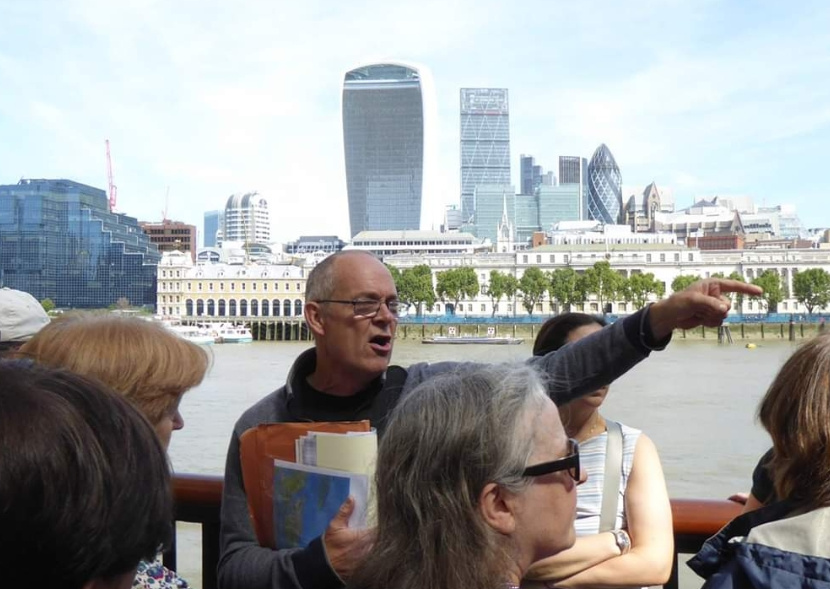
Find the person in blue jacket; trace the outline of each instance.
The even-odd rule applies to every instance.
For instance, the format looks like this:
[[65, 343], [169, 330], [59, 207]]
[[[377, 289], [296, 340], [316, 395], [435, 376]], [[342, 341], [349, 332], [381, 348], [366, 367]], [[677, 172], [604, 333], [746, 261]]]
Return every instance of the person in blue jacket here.
[[774, 501], [737, 517], [706, 543], [701, 550], [688, 564], [698, 574], [707, 580], [703, 589], [724, 589], [790, 587], [813, 589], [830, 589], [830, 334], [822, 334], [802, 345], [783, 366], [759, 405], [758, 418], [772, 438], [773, 447], [765, 468], [773, 484]]

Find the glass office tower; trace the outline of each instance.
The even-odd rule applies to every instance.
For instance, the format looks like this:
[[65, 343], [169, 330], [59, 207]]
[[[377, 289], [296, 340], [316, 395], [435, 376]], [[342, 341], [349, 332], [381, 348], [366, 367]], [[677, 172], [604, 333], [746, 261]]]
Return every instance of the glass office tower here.
[[156, 307], [156, 269], [161, 256], [157, 248], [143, 232], [134, 218], [109, 212], [107, 194], [102, 190], [67, 180], [21, 180], [17, 185], [0, 185], [0, 285], [28, 292], [39, 300], [50, 298], [58, 307], [77, 308], [105, 308], [125, 297], [131, 305]]
[[346, 73], [343, 87], [342, 102], [344, 146], [351, 237], [365, 230], [393, 230], [420, 229], [422, 216], [422, 193], [424, 169], [424, 139], [425, 113], [420, 69], [392, 62], [362, 66]]
[[511, 180], [508, 90], [503, 88], [461, 88], [460, 93], [461, 135], [461, 200], [462, 214], [465, 223], [474, 217], [476, 212], [475, 195], [476, 187], [480, 185], [509, 185]]
[[605, 144], [601, 144], [594, 153], [588, 165], [588, 187], [587, 212], [588, 218], [607, 224], [619, 224], [622, 207], [621, 173], [612, 154]]

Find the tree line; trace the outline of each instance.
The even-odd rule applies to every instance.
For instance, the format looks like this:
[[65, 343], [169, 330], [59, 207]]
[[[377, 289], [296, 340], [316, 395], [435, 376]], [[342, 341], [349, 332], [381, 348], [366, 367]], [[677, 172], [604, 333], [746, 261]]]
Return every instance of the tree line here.
[[[520, 302], [528, 314], [532, 315], [537, 305], [547, 297], [566, 311], [594, 296], [601, 310], [610, 302], [627, 302], [640, 309], [652, 298], [659, 299], [665, 296], [665, 283], [656, 279], [653, 273], [633, 273], [627, 278], [614, 270], [608, 261], [599, 261], [580, 274], [569, 266], [546, 272], [533, 266], [526, 269], [521, 277], [491, 269], [488, 283], [481, 287], [476, 270], [469, 266], [448, 269], [437, 273], [433, 284], [432, 269], [424, 264], [403, 270], [387, 265], [394, 279], [400, 300], [414, 307], [417, 315], [431, 309], [439, 300], [457, 310], [459, 302], [473, 300], [481, 293], [491, 300], [493, 316], [501, 300]], [[830, 304], [830, 274], [819, 267], [794, 274], [792, 295], [811, 312]], [[766, 269], [750, 282], [764, 289], [764, 294], [753, 298], [767, 313], [776, 311], [779, 303], [790, 295], [777, 272]], [[695, 275], [679, 275], [671, 283], [672, 292], [681, 290], [702, 277]], [[739, 273], [733, 272], [728, 278], [745, 282]], [[740, 308], [744, 298], [738, 294], [736, 301]], [[724, 277], [722, 273], [712, 277]]]

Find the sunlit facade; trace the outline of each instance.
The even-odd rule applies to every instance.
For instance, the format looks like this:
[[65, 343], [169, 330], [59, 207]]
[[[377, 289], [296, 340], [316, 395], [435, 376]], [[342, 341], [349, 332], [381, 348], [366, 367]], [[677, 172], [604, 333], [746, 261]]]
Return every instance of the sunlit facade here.
[[609, 224], [616, 224], [620, 222], [622, 207], [622, 180], [619, 168], [612, 154], [605, 144], [601, 144], [594, 153], [588, 165], [588, 179], [587, 218]]
[[126, 299], [130, 305], [154, 307], [156, 300], [156, 269], [161, 256], [156, 245], [151, 243], [134, 218], [110, 212], [106, 193], [102, 190], [68, 180], [21, 180], [18, 184], [0, 186], [0, 285], [26, 291], [39, 300], [50, 298], [58, 308], [105, 308]]
[[345, 74], [342, 97], [343, 135], [351, 237], [365, 230], [415, 230], [429, 227], [440, 220], [440, 213], [431, 202], [436, 197], [430, 186], [430, 170], [434, 151], [430, 147], [434, 114], [431, 77], [425, 68], [401, 62], [386, 62], [366, 65], [350, 70]]

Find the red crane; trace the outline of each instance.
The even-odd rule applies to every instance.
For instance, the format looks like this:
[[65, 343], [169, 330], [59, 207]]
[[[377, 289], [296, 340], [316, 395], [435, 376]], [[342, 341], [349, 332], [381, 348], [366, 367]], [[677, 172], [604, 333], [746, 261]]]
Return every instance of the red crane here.
[[117, 188], [113, 181], [112, 163], [111, 161], [110, 146], [109, 139], [105, 140], [106, 146], [107, 167], [108, 177], [109, 201], [109, 208], [111, 212], [115, 212], [116, 208]]

